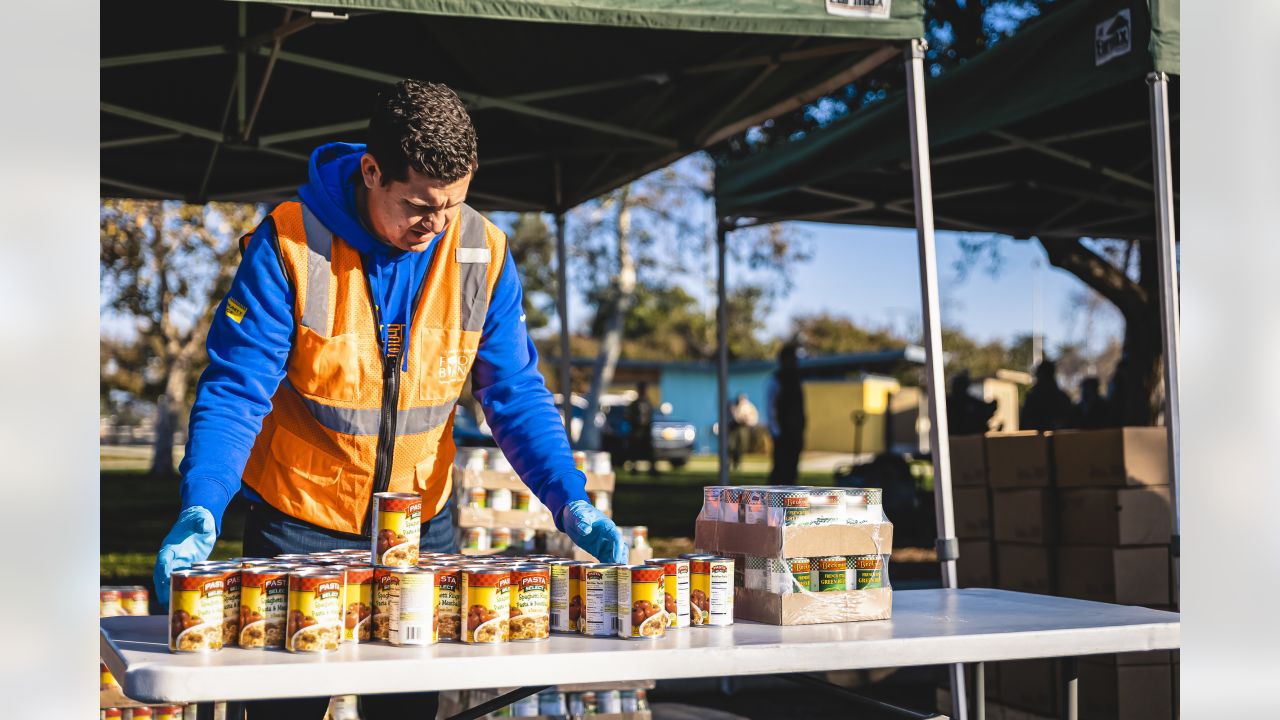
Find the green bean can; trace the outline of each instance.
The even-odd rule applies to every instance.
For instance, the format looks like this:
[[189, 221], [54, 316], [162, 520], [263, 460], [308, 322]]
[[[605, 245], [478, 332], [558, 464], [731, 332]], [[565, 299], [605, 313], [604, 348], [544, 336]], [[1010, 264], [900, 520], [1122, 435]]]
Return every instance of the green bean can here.
[[848, 564], [851, 570], [850, 574], [854, 579], [854, 588], [859, 590], [866, 589], [876, 589], [884, 587], [884, 556], [876, 554], [851, 556], [848, 559]]
[[829, 556], [817, 559], [818, 587], [819, 592], [842, 591], [847, 589], [848, 559], [844, 556]]

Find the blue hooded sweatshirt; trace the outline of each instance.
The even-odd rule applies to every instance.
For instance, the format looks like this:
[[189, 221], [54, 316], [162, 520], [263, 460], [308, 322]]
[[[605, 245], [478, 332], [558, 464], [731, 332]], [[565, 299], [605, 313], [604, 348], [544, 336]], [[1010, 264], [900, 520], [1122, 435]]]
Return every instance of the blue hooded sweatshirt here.
[[[180, 466], [182, 509], [198, 505], [211, 511], [220, 530], [224, 510], [237, 492], [261, 501], [240, 479], [278, 385], [284, 377], [295, 334], [293, 315], [294, 294], [284, 275], [269, 224], [263, 222], [250, 240], [230, 290], [217, 309], [206, 340], [209, 364], [200, 379], [190, 419], [186, 454]], [[521, 282], [509, 250], [488, 309], [472, 374], [472, 386], [497, 443], [523, 481], [558, 518], [563, 506], [574, 500], [586, 500], [585, 477], [575, 467], [561, 418], [537, 368], [537, 353], [526, 329]], [[404, 338], [409, 338], [414, 290], [420, 285], [440, 236], [434, 237], [424, 252], [402, 252], [376, 239], [362, 223], [355, 200], [363, 145], [335, 143], [316, 148], [311, 157], [308, 183], [299, 189], [300, 198], [329, 230], [360, 252], [380, 318], [382, 347], [386, 348], [386, 325], [404, 323]], [[227, 313], [230, 300], [236, 312]]]

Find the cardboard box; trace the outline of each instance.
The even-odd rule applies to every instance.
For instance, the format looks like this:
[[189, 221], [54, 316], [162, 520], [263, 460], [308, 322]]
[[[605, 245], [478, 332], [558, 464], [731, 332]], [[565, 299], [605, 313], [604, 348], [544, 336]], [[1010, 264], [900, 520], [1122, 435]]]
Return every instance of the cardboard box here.
[[1051, 490], [1026, 489], [994, 491], [992, 499], [992, 518], [993, 534], [995, 541], [1038, 544], [1051, 544], [1055, 537], [1054, 526], [1053, 495]]
[[1089, 546], [1060, 546], [1058, 550], [1058, 587], [1062, 595], [1082, 599], [1133, 605], [1167, 605], [1170, 601], [1169, 557], [1167, 547], [1144, 547], [1116, 548]]
[[891, 523], [789, 527], [781, 528], [757, 524], [748, 524], [698, 519], [695, 528], [695, 547], [707, 551], [763, 557], [816, 557], [835, 555], [891, 554], [893, 527]]
[[1022, 431], [1003, 433], [988, 433], [985, 438], [985, 455], [988, 483], [991, 488], [1044, 488], [1052, 485], [1048, 435], [1037, 431]]
[[1096, 718], [1107, 720], [1167, 720], [1174, 717], [1173, 702], [1173, 668], [1169, 665], [1111, 665], [1093, 662], [1091, 658], [1086, 658], [1079, 663], [1078, 699], [1081, 717]]
[[1120, 546], [1169, 544], [1172, 533], [1172, 516], [1169, 487], [1155, 487], [1062, 489], [1058, 495], [1059, 540], [1066, 544]]
[[990, 539], [992, 534], [989, 493], [986, 487], [953, 487], [953, 507], [956, 537], [964, 539]]
[[536, 511], [516, 510], [499, 510], [462, 506], [455, 508], [458, 526], [464, 528], [474, 527], [493, 528], [528, 528], [536, 530], [552, 531], [557, 530], [549, 510], [542, 508]]
[[979, 433], [974, 435], [952, 435], [949, 441], [952, 485], [957, 487], [970, 486], [987, 486], [987, 469], [985, 457], [985, 437]]
[[1057, 661], [1053, 659], [1037, 659], [1021, 661], [1000, 663], [999, 676], [1000, 698], [1001, 704], [1021, 710], [1052, 716], [1058, 714], [1061, 676]]
[[1074, 431], [1057, 431], [1053, 436], [1055, 466], [1058, 486], [1104, 486], [1167, 485], [1169, 481], [1167, 449], [1167, 429], [1162, 427], [1126, 427], [1106, 430]]
[[1042, 594], [1053, 594], [1055, 587], [1055, 576], [1053, 570], [1053, 549], [1046, 546], [998, 543], [996, 547], [996, 571], [1000, 588], [1009, 590]]
[[[455, 466], [453, 470], [454, 482], [463, 487], [482, 487], [489, 489], [529, 490], [514, 471], [482, 470], [464, 470]], [[616, 477], [615, 473], [601, 473], [587, 472], [585, 487], [586, 491], [613, 491]]]
[[959, 540], [959, 558], [957, 562], [957, 579], [960, 587], [997, 587], [992, 543], [987, 540]]
[[735, 585], [734, 616], [736, 620], [746, 620], [776, 625], [797, 625], [890, 619], [892, 615], [892, 592], [890, 588], [813, 593], [773, 593]]

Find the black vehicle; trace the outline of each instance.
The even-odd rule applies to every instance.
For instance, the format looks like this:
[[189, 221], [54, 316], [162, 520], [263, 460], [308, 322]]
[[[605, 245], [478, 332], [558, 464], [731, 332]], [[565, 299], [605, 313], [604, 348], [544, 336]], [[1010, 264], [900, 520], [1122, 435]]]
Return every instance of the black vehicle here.
[[[652, 423], [653, 456], [655, 460], [666, 460], [675, 468], [683, 468], [691, 456], [696, 435], [696, 429], [692, 423], [674, 418], [666, 414], [655, 411]], [[614, 405], [605, 410], [605, 422], [602, 435], [603, 449], [611, 454], [613, 464], [618, 465], [647, 457], [643, 448], [635, 447], [632, 441], [630, 422], [627, 417], [627, 405]]]

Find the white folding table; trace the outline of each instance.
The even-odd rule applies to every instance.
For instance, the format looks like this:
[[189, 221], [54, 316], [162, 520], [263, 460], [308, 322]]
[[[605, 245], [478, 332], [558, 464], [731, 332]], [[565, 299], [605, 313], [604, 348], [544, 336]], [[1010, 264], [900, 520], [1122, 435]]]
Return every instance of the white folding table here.
[[[784, 627], [745, 622], [722, 628], [693, 628], [672, 632], [657, 642], [556, 635], [544, 642], [485, 646], [444, 643], [422, 648], [402, 648], [379, 643], [347, 645], [328, 655], [299, 655], [277, 650], [226, 649], [206, 655], [169, 653], [166, 642], [165, 616], [104, 618], [101, 622], [101, 656], [128, 696], [139, 701], [197, 703], [334, 695], [432, 691], [521, 686], [499, 699], [505, 704], [556, 684], [743, 675], [777, 674], [1066, 657], [1064, 716], [1074, 717], [1075, 681], [1074, 658], [1086, 655], [1177, 649], [1181, 639], [1178, 613], [990, 589], [933, 589], [895, 592], [893, 620]], [[469, 718], [496, 708], [488, 703], [456, 717]]]

